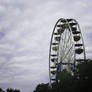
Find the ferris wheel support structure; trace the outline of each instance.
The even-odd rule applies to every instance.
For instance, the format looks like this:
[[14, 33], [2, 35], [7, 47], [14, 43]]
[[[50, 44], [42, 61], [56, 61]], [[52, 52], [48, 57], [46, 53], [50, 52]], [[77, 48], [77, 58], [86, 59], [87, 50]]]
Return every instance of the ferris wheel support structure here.
[[53, 30], [50, 43], [49, 56], [49, 74], [50, 84], [56, 81], [60, 81], [59, 80], [57, 77], [57, 72], [60, 71], [64, 70], [65, 69], [70, 72], [72, 72], [72, 69], [70, 69], [79, 63], [79, 62], [83, 62], [86, 58], [85, 49], [84, 42], [80, 27], [78, 23], [75, 19], [68, 19], [60, 18], [56, 23]]

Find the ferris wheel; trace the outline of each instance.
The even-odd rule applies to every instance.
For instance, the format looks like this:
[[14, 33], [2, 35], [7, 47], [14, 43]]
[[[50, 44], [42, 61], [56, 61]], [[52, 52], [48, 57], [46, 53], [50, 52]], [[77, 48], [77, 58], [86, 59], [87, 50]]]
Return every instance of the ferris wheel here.
[[72, 68], [74, 68], [76, 64], [77, 65], [81, 60], [81, 62], [85, 60], [86, 59], [85, 48], [83, 39], [80, 27], [78, 23], [75, 19], [66, 19], [62, 18], [58, 20], [55, 25], [52, 33], [50, 45], [49, 56], [49, 75], [50, 83], [52, 83], [56, 81], [58, 81], [60, 80], [56, 78], [58, 70], [59, 71], [63, 71], [65, 69], [70, 72], [72, 72]]

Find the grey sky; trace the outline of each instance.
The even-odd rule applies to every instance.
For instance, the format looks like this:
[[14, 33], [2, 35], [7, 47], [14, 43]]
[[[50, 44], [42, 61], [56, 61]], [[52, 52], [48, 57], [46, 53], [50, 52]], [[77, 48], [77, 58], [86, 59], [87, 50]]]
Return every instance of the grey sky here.
[[76, 19], [79, 23], [81, 27], [85, 43], [87, 55], [87, 58], [92, 58], [92, 45], [91, 47], [92, 41], [92, 14], [91, 10], [92, 8], [92, 1], [90, 0], [0, 0], [0, 87], [5, 88], [11, 87], [14, 88], [18, 88], [24, 92], [31, 92], [38, 83], [46, 82], [50, 81], [48, 79], [48, 57], [49, 49], [50, 37], [54, 26], [57, 20], [62, 17], [65, 18], [72, 18]]

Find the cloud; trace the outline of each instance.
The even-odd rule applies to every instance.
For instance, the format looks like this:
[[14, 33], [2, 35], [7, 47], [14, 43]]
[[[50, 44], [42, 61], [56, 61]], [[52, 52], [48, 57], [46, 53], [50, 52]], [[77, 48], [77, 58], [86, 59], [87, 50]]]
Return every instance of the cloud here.
[[21, 89], [24, 92], [31, 92], [38, 83], [43, 82], [48, 82], [48, 59], [50, 40], [52, 31], [55, 24], [58, 19], [62, 17], [67, 18], [72, 18], [77, 19], [81, 27], [86, 47], [87, 57], [91, 57], [91, 50], [92, 52], [91, 43], [91, 39], [92, 31], [91, 33], [92, 26], [91, 28], [92, 22], [92, 15], [91, 11], [92, 5], [91, 0], [87, 1], [87, 0], [82, 1], [78, 0], [77, 1], [71, 0], [62, 0], [60, 1], [54, 0], [8, 0], [0, 0], [0, 66], [2, 66], [1, 70], [0, 71], [0, 80], [0, 86], [4, 88], [11, 87], [17, 88]]

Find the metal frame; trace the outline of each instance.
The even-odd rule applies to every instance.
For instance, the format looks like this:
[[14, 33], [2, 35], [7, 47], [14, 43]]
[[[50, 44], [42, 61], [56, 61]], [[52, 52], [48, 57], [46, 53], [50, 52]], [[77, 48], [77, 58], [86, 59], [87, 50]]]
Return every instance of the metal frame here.
[[[59, 48], [57, 52], [56, 51], [57, 55], [56, 57], [59, 58], [60, 53], [60, 51], [61, 53], [60, 48], [62, 41], [63, 40], [64, 44], [66, 45], [68, 44], [65, 44], [65, 40], [67, 36], [68, 35], [69, 37], [69, 40], [71, 38], [70, 42], [71, 40], [70, 46], [71, 44], [75, 45], [75, 44], [79, 42], [75, 42], [73, 38], [74, 36], [75, 35], [71, 32], [73, 31], [71, 24], [75, 23], [76, 24], [76, 28], [79, 30], [80, 34], [78, 35], [82, 38], [78, 40], [81, 40], [81, 43], [84, 45], [82, 46], [84, 53], [83, 51], [84, 55], [83, 53], [83, 59], [82, 60], [86, 59], [85, 49], [83, 37], [81, 33], [81, 31], [80, 27], [78, 23], [75, 19], [69, 19], [60, 18], [56, 23], [53, 30], [50, 43], [49, 54], [49, 76], [50, 82], [49, 82], [51, 86], [52, 81], [51, 78], [52, 80], [51, 75], [51, 59], [52, 45], [54, 37], [54, 34], [57, 28], [57, 26], [59, 22], [62, 23], [67, 26], [68, 30], [67, 28], [67, 31], [65, 31], [66, 33], [65, 34], [61, 33], [63, 34], [59, 36], [62, 38], [61, 36], [63, 35], [65, 39], [63, 39], [61, 40], [61, 38], [58, 44]], [[75, 49], [76, 51], [76, 47], [74, 46], [73, 50], [74, 48], [74, 54], [73, 52], [74, 58], [73, 56], [74, 60], [73, 63], [74, 61], [74, 67], [77, 61], [77, 59], [76, 54], [77, 56]], [[64, 59], [65, 59], [67, 55], [68, 55], [71, 50], [72, 47], [71, 46], [68, 50], [68, 51], [64, 57]], [[63, 65], [66, 64], [64, 62], [56, 60], [58, 61], [56, 62], [58, 62]], [[67, 65], [72, 64], [71, 61], [70, 63], [66, 63]], [[71, 22], [69, 22], [69, 20], [73, 21]], [[69, 33], [70, 33], [69, 36], [68, 34]], [[65, 28], [64, 30], [66, 30]], [[66, 50], [66, 47], [65, 48]]]

